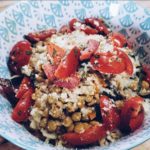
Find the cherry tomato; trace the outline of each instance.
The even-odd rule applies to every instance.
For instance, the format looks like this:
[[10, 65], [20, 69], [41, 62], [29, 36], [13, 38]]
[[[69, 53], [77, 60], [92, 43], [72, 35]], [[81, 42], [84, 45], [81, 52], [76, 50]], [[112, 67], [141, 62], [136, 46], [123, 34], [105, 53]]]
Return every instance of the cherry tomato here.
[[80, 80], [77, 75], [73, 74], [75, 75], [72, 75], [69, 77], [63, 80], [58, 80], [54, 81], [54, 83], [56, 86], [70, 89], [73, 89], [79, 85], [80, 81]]
[[120, 116], [118, 112], [116, 107], [113, 105], [111, 100], [106, 96], [101, 96], [100, 99], [100, 106], [103, 122], [103, 123], [106, 127], [107, 129], [112, 130], [117, 128], [118, 126], [119, 128], [120, 120]]
[[94, 28], [100, 33], [103, 33], [107, 35], [110, 31], [104, 23], [105, 22], [101, 19], [97, 18], [86, 18], [85, 21], [86, 24], [89, 25]]
[[96, 142], [106, 136], [106, 131], [103, 125], [101, 126], [96, 125], [94, 126], [93, 126], [89, 128], [82, 133], [67, 133], [62, 136], [63, 140], [67, 142], [69, 144], [76, 146], [83, 145], [92, 144]]
[[68, 77], [72, 74], [74, 74], [78, 67], [79, 61], [80, 49], [79, 49], [76, 47], [74, 47], [65, 58], [66, 59], [62, 60], [55, 72], [55, 74], [56, 78], [61, 79]]
[[50, 81], [53, 81], [55, 78], [55, 74], [54, 76], [55, 72], [56, 68], [57, 70], [57, 66], [56, 65], [52, 65], [49, 63], [43, 65], [43, 69], [47, 77]]
[[126, 67], [126, 69], [125, 69], [127, 73], [131, 76], [132, 76], [133, 72], [134, 68], [133, 70], [133, 66], [132, 62], [126, 53], [122, 51], [118, 51], [119, 58], [120, 56], [123, 60], [124, 59]]
[[125, 46], [126, 43], [127, 45], [127, 40], [123, 34], [119, 33], [111, 33], [113, 34], [109, 36], [111, 41], [112, 41], [113, 45], [117, 47], [121, 47], [121, 48]]
[[146, 76], [145, 80], [150, 83], [150, 65], [143, 65], [143, 70], [146, 74]]
[[29, 78], [28, 77], [24, 77], [17, 92], [16, 94], [16, 98], [20, 99], [29, 89], [30, 87], [31, 89], [31, 83]]
[[85, 24], [81, 22], [76, 19], [72, 19], [69, 23], [70, 28], [72, 31], [77, 30], [77, 29], [82, 31], [89, 35], [90, 34], [97, 34], [98, 32], [96, 29], [92, 28], [89, 26], [88, 26]]
[[95, 40], [91, 39], [88, 41], [88, 45], [86, 49], [82, 51], [81, 52], [80, 59], [81, 61], [91, 58], [91, 56], [95, 53], [99, 46], [99, 42]]
[[48, 52], [51, 58], [52, 58], [52, 62], [50, 62], [54, 65], [58, 65], [63, 57], [64, 57], [65, 53], [65, 50], [62, 48], [61, 48], [53, 43], [50, 43], [48, 46]]
[[18, 122], [18, 123], [26, 120], [27, 118], [28, 120], [29, 113], [29, 109], [31, 106], [31, 98], [33, 91], [33, 90], [31, 87], [30, 90], [29, 88], [27, 92], [26, 90], [26, 94], [25, 92], [23, 96], [22, 96], [17, 104], [13, 110], [12, 115], [12, 119], [17, 122]]
[[75, 30], [74, 25], [74, 23], [79, 22], [76, 18], [73, 18], [71, 21], [70, 19], [69, 26], [72, 31]]
[[144, 109], [142, 105], [143, 99], [141, 97], [137, 96], [135, 97], [133, 97], [125, 101], [124, 105], [121, 111], [121, 118], [120, 129], [124, 132], [130, 132], [130, 131], [132, 132], [139, 128], [142, 124], [144, 119]]
[[28, 64], [30, 57], [32, 53], [32, 51], [31, 44], [27, 41], [23, 40], [25, 41], [21, 41], [15, 44], [10, 53], [10, 55], [8, 65], [11, 71], [16, 74], [20, 74], [21, 72], [21, 67]]
[[116, 74], [123, 73], [121, 72], [125, 71], [126, 66], [125, 65], [125, 60], [122, 58], [117, 56], [117, 55], [110, 52], [106, 52], [108, 53], [97, 53], [92, 57], [90, 61], [93, 67], [93, 69], [103, 73], [107, 73]]
[[29, 35], [25, 35], [25, 38], [31, 42], [31, 43], [35, 43], [40, 41], [44, 41], [45, 39], [50, 37], [58, 31], [55, 29], [48, 29], [50, 30], [44, 30], [39, 32], [31, 33], [27, 34]]
[[64, 25], [60, 28], [60, 31], [59, 32], [63, 34], [68, 33], [72, 32], [70, 31], [72, 30], [68, 27], [70, 26]]

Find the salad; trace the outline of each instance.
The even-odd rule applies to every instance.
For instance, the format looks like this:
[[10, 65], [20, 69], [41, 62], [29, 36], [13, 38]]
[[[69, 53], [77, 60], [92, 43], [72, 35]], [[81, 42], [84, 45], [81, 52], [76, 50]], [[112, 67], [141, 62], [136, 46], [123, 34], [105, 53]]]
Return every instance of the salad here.
[[52, 29], [34, 33], [30, 33], [24, 36], [25, 40], [17, 42], [11, 50], [9, 55], [8, 66], [12, 74], [11, 79], [0, 79], [0, 84], [2, 88], [1, 93], [6, 96], [11, 103], [13, 108], [12, 113], [12, 119], [17, 122], [23, 124], [29, 131], [40, 139], [46, 142], [57, 146], [76, 147], [80, 148], [98, 145], [101, 146], [106, 145], [140, 128], [143, 123], [149, 103], [150, 93], [150, 72], [148, 66], [141, 65], [138, 57], [125, 37], [120, 33], [112, 32], [103, 20], [99, 18], [86, 18], [82, 22], [76, 19], [72, 19], [69, 24], [61, 27], [59, 31]]

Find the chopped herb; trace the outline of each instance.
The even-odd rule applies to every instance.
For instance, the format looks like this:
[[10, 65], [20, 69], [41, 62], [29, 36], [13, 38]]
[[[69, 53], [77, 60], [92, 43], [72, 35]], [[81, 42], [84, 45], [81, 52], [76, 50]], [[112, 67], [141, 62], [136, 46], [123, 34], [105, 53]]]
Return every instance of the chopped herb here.
[[100, 55], [94, 55], [95, 58], [100, 58]]
[[83, 79], [87, 77], [87, 73], [83, 72], [82, 76], [80, 77]]
[[20, 110], [17, 112], [18, 116], [21, 116], [22, 115], [22, 111]]
[[55, 57], [57, 52], [55, 48], [53, 50], [52, 57]]
[[32, 53], [32, 51], [30, 50], [26, 50], [26, 54], [29, 55], [33, 54]]

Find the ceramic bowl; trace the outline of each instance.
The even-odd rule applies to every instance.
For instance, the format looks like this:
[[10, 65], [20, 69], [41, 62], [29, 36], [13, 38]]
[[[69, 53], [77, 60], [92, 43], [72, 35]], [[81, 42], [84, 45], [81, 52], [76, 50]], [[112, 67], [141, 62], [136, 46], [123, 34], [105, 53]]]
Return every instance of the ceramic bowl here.
[[[134, 48], [139, 56], [140, 60], [145, 63], [150, 64], [150, 10], [143, 8], [139, 6], [133, 1], [124, 1], [109, 0], [103, 1], [77, 0], [59, 0], [57, 1], [22, 1], [9, 7], [0, 14], [0, 77], [6, 78], [10, 77], [9, 71], [6, 64], [8, 59], [9, 52], [12, 46], [18, 41], [23, 40], [23, 35], [33, 31], [42, 30], [50, 28], [60, 28], [62, 25], [67, 23], [70, 19], [75, 18], [82, 19], [93, 16], [98, 17], [102, 17], [109, 25], [113, 31], [118, 31], [124, 34], [129, 40], [129, 41], [134, 43]], [[7, 100], [0, 95], [0, 135], [7, 139], [11, 142], [25, 149], [34, 150], [51, 150], [56, 148], [51, 145], [46, 144], [39, 140], [26, 130], [22, 125], [18, 124], [11, 119], [11, 113], [12, 109], [11, 106]], [[115, 142], [106, 147], [94, 147], [91, 149], [110, 150], [115, 150], [117, 149], [122, 150], [129, 149], [140, 144], [146, 140], [150, 138], [150, 118], [150, 114], [148, 114], [142, 127], [130, 135], [126, 136]]]

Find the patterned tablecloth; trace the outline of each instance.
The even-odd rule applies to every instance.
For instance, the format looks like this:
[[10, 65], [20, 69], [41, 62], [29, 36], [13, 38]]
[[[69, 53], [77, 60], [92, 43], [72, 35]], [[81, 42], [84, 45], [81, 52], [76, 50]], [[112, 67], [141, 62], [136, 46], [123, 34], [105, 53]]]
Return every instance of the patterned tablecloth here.
[[[16, 146], [4, 139], [0, 137], [0, 150], [20, 150], [22, 149]], [[4, 0], [1, 0], [0, 3], [0, 11], [1, 11], [6, 8], [13, 3], [17, 2], [17, 0], [6, 0], [8, 1]], [[144, 143], [134, 148], [133, 150], [149, 150], [150, 148], [150, 140], [149, 140], [145, 142]], [[147, 1], [141, 0], [142, 1], [138, 0], [137, 1], [137, 3], [145, 7], [145, 6], [149, 8], [150, 8], [150, 0], [145, 0]]]

